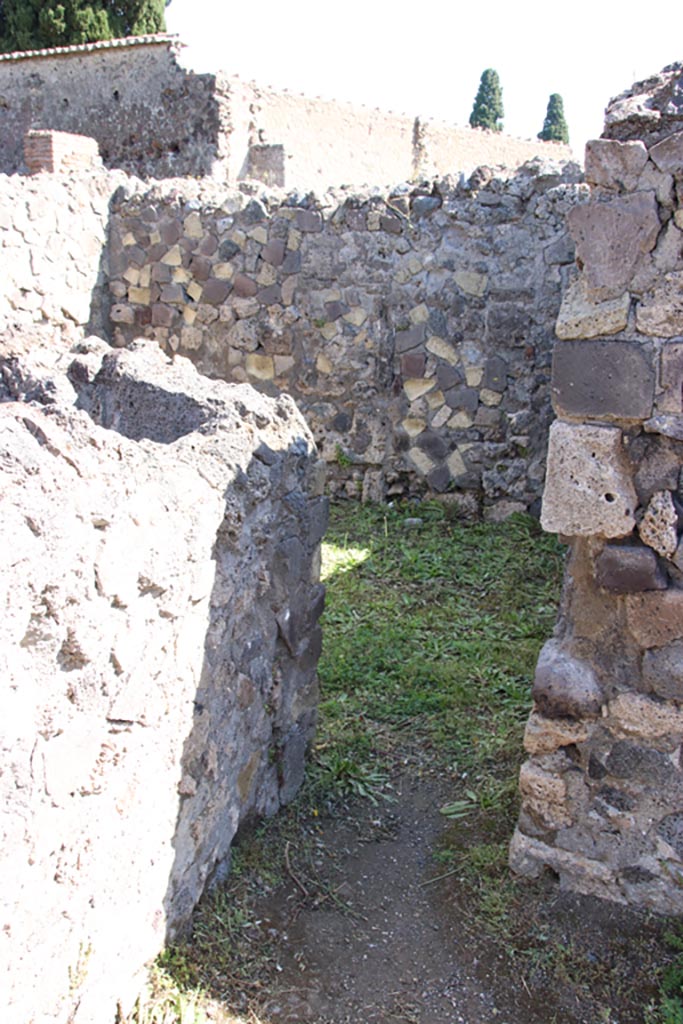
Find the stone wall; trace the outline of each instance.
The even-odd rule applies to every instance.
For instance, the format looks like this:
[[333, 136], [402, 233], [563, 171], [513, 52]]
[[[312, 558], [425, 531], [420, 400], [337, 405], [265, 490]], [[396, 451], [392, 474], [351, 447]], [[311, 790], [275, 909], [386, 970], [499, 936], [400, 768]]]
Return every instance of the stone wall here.
[[24, 168], [23, 139], [29, 129], [52, 129], [94, 136], [105, 165], [148, 177], [221, 173], [226, 127], [220, 106], [221, 82], [212, 75], [196, 75], [179, 67], [175, 58], [176, 43], [167, 36], [151, 36], [35, 52], [0, 55], [0, 173], [13, 174]]
[[573, 258], [573, 246], [566, 232], [565, 215], [582, 198], [583, 186], [576, 184], [577, 169], [533, 163], [504, 179], [483, 168], [465, 185], [445, 179], [424, 190], [405, 186], [384, 195], [328, 194], [321, 199], [227, 191], [186, 182], [118, 195], [113, 203], [108, 264], [113, 341], [122, 346], [141, 333], [157, 339], [166, 351], [188, 355], [206, 375], [249, 382], [270, 394], [291, 393], [309, 421], [325, 459], [335, 467], [337, 482], [349, 495], [380, 498], [406, 492], [467, 493], [471, 512], [480, 500], [495, 514], [529, 506], [541, 493], [550, 410], [548, 386], [552, 330], [559, 305], [561, 283]]
[[93, 338], [65, 357], [38, 348], [34, 337], [22, 333], [4, 345], [0, 387], [0, 430], [3, 439], [2, 536], [12, 540], [2, 546], [0, 641], [0, 863], [2, 874], [3, 1017], [11, 1024], [113, 1021], [118, 1000], [129, 1011], [145, 964], [185, 924], [206, 883], [225, 860], [239, 823], [252, 814], [271, 814], [297, 790], [315, 718], [322, 590], [318, 583], [319, 543], [326, 523], [326, 502], [310, 433], [290, 399], [259, 396], [249, 387], [207, 382], [183, 359], [168, 360], [154, 343], [117, 353]]
[[588, 144], [585, 162], [591, 202], [574, 208], [567, 219], [576, 245], [578, 272], [562, 300], [553, 364], [552, 393], [558, 420], [552, 425], [542, 519], [545, 529], [564, 535], [570, 548], [562, 606], [555, 635], [541, 651], [533, 688], [535, 708], [526, 729], [525, 746], [529, 757], [520, 774], [522, 810], [510, 853], [513, 869], [532, 876], [550, 867], [566, 887], [666, 913], [683, 913], [683, 542], [683, 341], [683, 65], [678, 64], [618, 97], [607, 110], [607, 137]]
[[253, 176], [271, 185], [322, 190], [332, 186], [385, 185], [420, 177], [472, 171], [483, 163], [513, 168], [536, 156], [559, 160], [571, 159], [569, 147], [427, 121], [416, 117], [301, 96], [256, 85], [223, 73], [196, 75], [176, 63], [177, 40], [168, 36], [152, 36], [0, 56], [0, 172], [11, 174], [23, 168], [23, 137], [29, 129], [53, 129], [95, 136], [105, 165], [145, 177], [208, 176], [233, 183]]
[[278, 179], [266, 178], [266, 183], [288, 188], [313, 189], [321, 193], [331, 186], [390, 186], [394, 183], [461, 173], [468, 176], [480, 165], [503, 166], [511, 170], [536, 157], [559, 161], [572, 159], [568, 146], [514, 138], [508, 135], [438, 122], [426, 118], [280, 91], [231, 76], [224, 85], [231, 128], [227, 178], [232, 182], [251, 177], [263, 180], [253, 157], [255, 150], [261, 155], [264, 147], [281, 147], [283, 159]]

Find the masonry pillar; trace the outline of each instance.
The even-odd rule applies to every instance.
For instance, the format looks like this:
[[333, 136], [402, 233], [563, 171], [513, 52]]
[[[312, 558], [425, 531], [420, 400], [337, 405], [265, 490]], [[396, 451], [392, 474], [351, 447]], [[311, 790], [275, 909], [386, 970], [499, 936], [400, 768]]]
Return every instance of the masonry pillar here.
[[525, 731], [526, 760], [520, 772], [521, 812], [509, 855], [513, 871], [533, 877], [550, 868], [565, 888], [667, 913], [683, 913], [683, 540], [683, 81], [683, 65], [676, 64], [616, 98], [608, 109], [603, 137], [586, 145], [586, 200], [569, 211], [568, 224], [576, 246], [576, 274], [564, 296], [556, 330], [551, 389], [557, 421], [552, 425], [542, 515], [543, 529], [560, 534], [570, 547], [556, 632], [541, 651], [533, 685], [534, 708]]

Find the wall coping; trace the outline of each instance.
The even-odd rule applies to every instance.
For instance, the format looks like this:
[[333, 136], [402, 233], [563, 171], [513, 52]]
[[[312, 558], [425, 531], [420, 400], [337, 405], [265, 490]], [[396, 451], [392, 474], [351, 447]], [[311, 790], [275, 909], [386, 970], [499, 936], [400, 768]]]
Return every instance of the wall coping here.
[[0, 62], [16, 61], [85, 53], [101, 50], [114, 49], [125, 49], [137, 46], [148, 45], [166, 45], [170, 49], [177, 50], [184, 45], [177, 34], [162, 33], [139, 36], [135, 36], [60, 47], [55, 47], [37, 50], [16, 51], [0, 54]]

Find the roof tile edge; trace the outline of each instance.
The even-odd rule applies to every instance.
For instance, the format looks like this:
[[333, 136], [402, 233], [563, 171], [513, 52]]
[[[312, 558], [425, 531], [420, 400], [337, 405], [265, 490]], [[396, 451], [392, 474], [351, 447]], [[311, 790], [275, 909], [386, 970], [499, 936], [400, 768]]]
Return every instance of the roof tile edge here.
[[177, 34], [160, 33], [140, 36], [134, 36], [74, 45], [36, 50], [16, 51], [8, 53], [0, 53], [0, 61], [18, 61], [37, 58], [85, 53], [101, 50], [121, 48], [126, 48], [143, 45], [167, 45], [177, 51], [184, 45]]

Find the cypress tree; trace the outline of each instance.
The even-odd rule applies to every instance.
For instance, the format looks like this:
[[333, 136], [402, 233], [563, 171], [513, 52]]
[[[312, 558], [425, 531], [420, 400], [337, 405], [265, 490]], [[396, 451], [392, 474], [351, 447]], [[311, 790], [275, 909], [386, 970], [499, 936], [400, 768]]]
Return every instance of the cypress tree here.
[[0, 52], [63, 46], [165, 31], [164, 0], [0, 0]]
[[502, 119], [504, 115], [501, 87], [498, 74], [494, 69], [486, 69], [482, 74], [478, 90], [469, 122], [472, 127], [480, 127], [498, 132], [502, 131]]
[[563, 101], [561, 95], [555, 94], [550, 95], [542, 131], [538, 134], [538, 138], [544, 141], [556, 141], [568, 144], [569, 140], [568, 126], [565, 119], [563, 107]]

